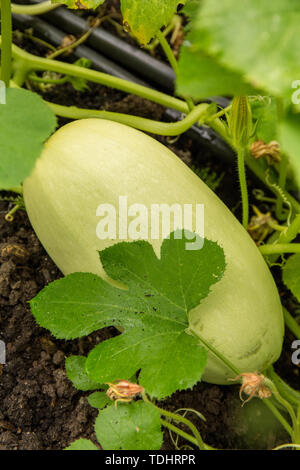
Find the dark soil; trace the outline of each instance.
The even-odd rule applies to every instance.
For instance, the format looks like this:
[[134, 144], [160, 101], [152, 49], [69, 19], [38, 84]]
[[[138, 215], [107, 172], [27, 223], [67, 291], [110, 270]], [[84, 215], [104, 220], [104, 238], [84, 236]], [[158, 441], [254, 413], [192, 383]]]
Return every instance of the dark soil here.
[[[54, 339], [47, 331], [38, 327], [30, 311], [29, 302], [46, 284], [62, 276], [60, 272], [41, 246], [31, 227], [25, 211], [18, 211], [12, 223], [5, 220], [5, 215], [12, 207], [11, 203], [0, 201], [0, 339], [5, 342], [7, 350], [6, 365], [0, 366], [0, 450], [61, 450], [79, 437], [91, 438], [96, 442], [93, 427], [97, 411], [88, 404], [85, 393], [77, 391], [66, 377], [64, 364], [65, 358], [73, 354], [86, 355], [94, 345], [116, 334], [115, 328], [104, 329], [86, 338], [67, 342]], [[176, 393], [161, 405], [174, 411], [180, 408], [192, 408], [203, 414], [207, 418], [205, 422], [191, 412], [187, 416], [198, 426], [205, 442], [215, 447], [227, 449], [244, 448], [271, 448], [284, 441], [285, 437], [273, 422], [263, 431], [257, 427], [251, 440], [249, 436], [251, 421], [240, 405], [237, 386], [223, 387], [201, 383], [192, 390]], [[128, 113], [159, 120], [164, 118], [164, 111], [162, 107], [133, 96], [98, 85], [89, 84], [90, 90], [83, 93], [76, 91], [68, 84], [63, 86], [40, 91], [47, 100], [61, 104]], [[235, 169], [215, 160], [214, 156], [197, 146], [186, 135], [172, 143], [166, 138], [159, 138], [189, 165], [194, 165], [200, 168], [207, 167], [218, 175], [225, 173], [217, 191], [218, 195], [238, 216], [239, 212], [239, 190]], [[290, 384], [296, 387], [299, 382], [299, 367], [292, 367], [290, 359], [290, 346], [292, 339], [287, 335], [284, 353], [278, 364], [279, 371]], [[30, 41], [22, 44], [18, 38], [18, 44], [42, 55], [46, 52]], [[164, 449], [175, 449], [170, 435], [165, 432]], [[260, 403], [255, 399], [256, 412], [261, 416]], [[256, 186], [250, 178], [250, 189]], [[180, 441], [176, 444], [180, 447], [187, 443]], [[59, 125], [65, 124], [66, 120], [59, 119]]]

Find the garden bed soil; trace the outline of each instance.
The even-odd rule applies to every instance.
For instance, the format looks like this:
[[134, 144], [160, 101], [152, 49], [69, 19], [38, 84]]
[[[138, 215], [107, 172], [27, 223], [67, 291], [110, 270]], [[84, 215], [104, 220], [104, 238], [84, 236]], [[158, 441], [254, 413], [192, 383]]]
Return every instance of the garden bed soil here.
[[[0, 366], [0, 450], [61, 450], [80, 437], [90, 438], [96, 443], [93, 427], [97, 411], [88, 404], [87, 393], [77, 391], [66, 377], [64, 359], [73, 354], [86, 355], [97, 343], [118, 334], [114, 328], [106, 328], [87, 337], [72, 341], [57, 340], [36, 324], [28, 303], [46, 284], [62, 276], [59, 270], [45, 252], [33, 231], [25, 211], [19, 210], [11, 223], [5, 220], [5, 216], [12, 207], [11, 203], [3, 201], [0, 205], [0, 339], [5, 342], [7, 350], [6, 365]], [[264, 432], [257, 427], [249, 440], [251, 421], [242, 410], [238, 395], [238, 386], [222, 386], [200, 383], [191, 390], [176, 393], [161, 405], [172, 411], [182, 408], [196, 409], [206, 417], [205, 423], [192, 412], [187, 415], [198, 427], [205, 442], [215, 447], [225, 449], [248, 448], [271, 448], [285, 441], [286, 436], [277, 430], [277, 426], [273, 422]], [[164, 108], [134, 96], [89, 83], [89, 89], [83, 93], [74, 90], [69, 83], [61, 87], [39, 90], [45, 99], [61, 104], [133, 114], [153, 119], [164, 120]], [[160, 141], [167, 145], [186, 163], [201, 168], [205, 167], [219, 175], [225, 173], [216, 192], [236, 215], [240, 216], [239, 190], [235, 164], [231, 167], [215, 160], [214, 156], [183, 135], [176, 141], [160, 137]], [[291, 365], [290, 348], [292, 337], [287, 335], [284, 352], [277, 366], [283, 377], [295, 388], [299, 382], [299, 368]], [[35, 43], [20, 44], [20, 37], [18, 44], [33, 52], [44, 54]], [[174, 443], [166, 430], [163, 449], [175, 449]], [[256, 399], [255, 410], [251, 416], [262, 416], [260, 405]], [[255, 186], [250, 178], [249, 182], [250, 192]], [[66, 123], [66, 119], [59, 119], [59, 125]], [[180, 441], [176, 444], [180, 447], [187, 443]], [[287, 296], [283, 289], [282, 295]]]

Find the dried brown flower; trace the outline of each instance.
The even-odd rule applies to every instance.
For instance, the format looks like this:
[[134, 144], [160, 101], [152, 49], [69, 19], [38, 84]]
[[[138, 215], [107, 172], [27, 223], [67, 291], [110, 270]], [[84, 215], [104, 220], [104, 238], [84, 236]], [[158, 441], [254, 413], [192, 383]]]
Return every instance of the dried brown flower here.
[[[242, 379], [242, 384], [239, 393], [240, 398], [243, 402], [243, 405], [254, 397], [258, 397], [262, 399], [265, 398], [269, 398], [272, 394], [271, 390], [265, 384], [265, 376], [262, 374], [258, 374], [258, 372], [254, 372], [252, 373], [244, 373], [240, 374], [232, 380], [234, 381]], [[242, 396], [243, 392], [244, 394], [249, 395], [248, 399], [244, 400]]]
[[272, 141], [268, 144], [260, 140], [256, 140], [258, 141], [253, 142], [250, 148], [250, 151], [252, 155], [255, 159], [260, 159], [258, 158], [266, 157], [267, 160], [269, 164], [276, 163], [280, 162], [281, 158], [280, 153], [280, 144], [276, 141]]
[[127, 380], [121, 380], [114, 383], [108, 382], [109, 387], [106, 393], [110, 399], [115, 401], [116, 407], [118, 402], [130, 402], [133, 398], [139, 394], [144, 392], [144, 388], [137, 384], [132, 383]]

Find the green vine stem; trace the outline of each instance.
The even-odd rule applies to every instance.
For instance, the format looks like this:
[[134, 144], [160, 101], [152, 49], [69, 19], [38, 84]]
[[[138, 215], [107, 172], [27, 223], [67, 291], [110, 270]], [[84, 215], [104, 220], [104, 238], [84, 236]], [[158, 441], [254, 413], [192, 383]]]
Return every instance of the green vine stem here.
[[111, 120], [148, 132], [160, 135], [171, 136], [176, 136], [184, 132], [192, 126], [192, 125], [200, 120], [205, 121], [206, 111], [210, 105], [203, 103], [196, 106], [183, 120], [173, 123], [167, 123], [125, 114], [105, 111], [82, 109], [71, 106], [69, 107], [59, 105], [48, 102], [47, 103], [58, 116], [74, 119], [97, 118]]
[[288, 311], [287, 309], [283, 307], [283, 311], [285, 323], [286, 325], [296, 338], [300, 340], [300, 326], [294, 318]]
[[31, 15], [31, 16], [43, 14], [55, 9], [60, 6], [62, 5], [58, 4], [52, 4], [50, 0], [48, 2], [48, 0], [38, 4], [30, 5], [21, 5], [12, 3], [11, 8], [12, 6], [12, 13], [17, 14]]
[[10, 80], [11, 76], [12, 64], [12, 25], [11, 4], [11, 0], [1, 0], [1, 29], [3, 37], [1, 45], [1, 79], [5, 84], [6, 87], [9, 87]]
[[271, 366], [267, 369], [266, 374], [272, 381], [275, 385], [280, 394], [294, 406], [294, 408], [298, 408], [299, 407], [300, 399], [300, 392], [297, 391], [290, 387], [274, 370], [273, 366]]
[[194, 424], [186, 418], [180, 415], [163, 409], [151, 402], [147, 396], [146, 393], [141, 393], [143, 399], [146, 403], [150, 404], [160, 411], [161, 415], [162, 415], [174, 421], [176, 421], [185, 424], [192, 432], [194, 434], [197, 445], [201, 450], [208, 450], [209, 447], [204, 443], [199, 432]]
[[269, 378], [265, 377], [264, 384], [271, 390], [273, 395], [276, 399], [288, 412], [290, 416], [292, 423], [293, 427], [292, 428], [292, 438], [295, 442], [296, 444], [300, 444], [300, 423], [298, 423], [297, 417], [291, 404], [281, 396], [277, 389], [275, 385]]
[[287, 244], [281, 243], [277, 243], [275, 244], [269, 244], [263, 245], [259, 247], [260, 252], [264, 255], [280, 254], [289, 253], [300, 253], [300, 243], [285, 243]]
[[[285, 154], [282, 154], [280, 163], [279, 168], [279, 173], [278, 186], [283, 190], [285, 189], [287, 177], [288, 162], [287, 158]], [[277, 219], [282, 220], [286, 217], [282, 214], [283, 205], [283, 201], [282, 199], [279, 195], [277, 198], [275, 211]]]
[[[183, 101], [158, 91], [105, 73], [63, 62], [39, 57], [31, 54], [14, 45], [13, 44], [12, 51], [13, 57], [19, 61], [19, 67], [23, 66], [27, 72], [38, 71], [51, 71], [66, 75], [82, 78], [92, 82], [104, 85], [127, 93], [131, 93], [159, 104], [163, 106], [172, 108], [184, 113], [189, 113], [188, 105]], [[0, 38], [0, 45], [3, 41], [3, 38]], [[23, 84], [17, 83], [20, 87]]]
[[[236, 375], [241, 375], [241, 371], [234, 365], [221, 353], [208, 342], [197, 332], [191, 327], [186, 332], [188, 332], [199, 339], [201, 343], [205, 345], [208, 350], [210, 351], [221, 361]], [[271, 400], [267, 398], [263, 400], [264, 404], [268, 407], [273, 414], [288, 432], [292, 439], [294, 438], [294, 431], [279, 411], [271, 401]], [[290, 408], [287, 409], [290, 411]]]
[[166, 420], [162, 419], [160, 420], [162, 425], [167, 428], [171, 431], [175, 433], [198, 447], [198, 443], [196, 439], [196, 438], [185, 432], [180, 429], [171, 423]]
[[160, 30], [157, 34], [157, 37], [162, 48], [174, 72], [177, 77], [178, 74], [178, 64], [173, 52], [165, 36]]
[[246, 175], [245, 168], [245, 154], [247, 153], [247, 149], [242, 147], [238, 149], [238, 172], [241, 192], [242, 202], [242, 224], [247, 231], [249, 216], [249, 208], [248, 195]]

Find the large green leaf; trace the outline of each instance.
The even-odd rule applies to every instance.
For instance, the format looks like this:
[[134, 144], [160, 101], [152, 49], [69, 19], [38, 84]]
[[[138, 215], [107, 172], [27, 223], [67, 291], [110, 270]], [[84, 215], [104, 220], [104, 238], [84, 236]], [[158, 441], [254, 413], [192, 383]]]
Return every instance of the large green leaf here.
[[32, 92], [22, 89], [10, 88], [6, 90], [6, 104], [0, 104], [0, 189], [8, 189], [20, 185], [25, 178], [29, 175], [34, 166], [36, 160], [40, 155], [45, 141], [55, 129], [56, 125], [56, 118], [49, 106], [44, 103], [41, 97]]
[[121, 0], [121, 8], [123, 16], [123, 21], [125, 25], [128, 25], [131, 31], [143, 45], [147, 44], [157, 33], [162, 27], [167, 25], [171, 20], [176, 11], [179, 4], [184, 4], [186, 0]]
[[144, 241], [117, 244], [101, 252], [100, 256], [104, 269], [109, 276], [127, 286], [127, 290], [114, 287], [95, 275], [84, 273], [72, 274], [49, 285], [31, 301], [32, 311], [38, 323], [47, 328], [57, 337], [70, 339], [88, 334], [93, 331], [106, 326], [114, 325], [126, 330], [123, 334], [103, 342], [94, 348], [88, 357], [85, 368], [91, 381], [101, 384], [118, 379], [129, 379], [141, 368], [139, 381], [151, 396], [161, 398], [169, 395], [179, 389], [184, 389], [192, 386], [200, 379], [206, 363], [206, 352], [197, 339], [186, 332], [189, 325], [189, 311], [195, 307], [208, 295], [212, 285], [221, 280], [225, 267], [224, 251], [214, 242], [205, 239], [202, 249], [195, 251], [186, 250], [186, 241], [183, 232], [179, 231], [164, 240], [161, 249], [161, 259], [157, 258], [151, 245]]
[[[264, 90], [273, 96], [284, 96], [290, 98], [292, 93], [292, 81], [300, 77], [300, 49], [297, 45], [299, 40], [300, 4], [298, 0], [272, 0], [198, 0], [199, 9], [192, 23], [191, 32], [186, 45], [196, 57], [200, 50], [209, 57], [215, 59], [219, 65], [240, 75], [241, 79], [258, 89]], [[204, 74], [200, 67], [197, 74]], [[219, 75], [219, 81], [223, 81], [223, 76]], [[239, 87], [234, 94], [240, 94]], [[186, 65], [185, 59], [180, 69]], [[179, 92], [183, 83], [179, 82]], [[227, 93], [231, 92], [230, 86]]]
[[161, 429], [160, 416], [160, 411], [150, 404], [139, 401], [129, 405], [119, 404], [117, 408], [114, 406], [110, 406], [100, 411], [95, 423], [95, 430], [97, 438], [104, 450], [157, 450], [161, 448], [163, 437]]
[[300, 184], [300, 114], [292, 114], [290, 111], [280, 122], [279, 128], [280, 132], [280, 142], [282, 146], [282, 150], [288, 155], [293, 168], [295, 172], [297, 182]]

